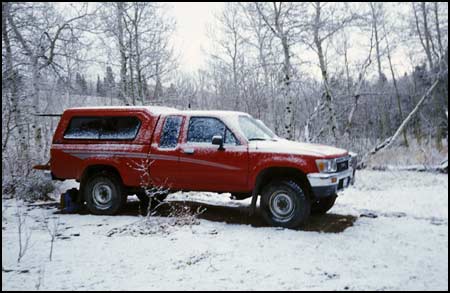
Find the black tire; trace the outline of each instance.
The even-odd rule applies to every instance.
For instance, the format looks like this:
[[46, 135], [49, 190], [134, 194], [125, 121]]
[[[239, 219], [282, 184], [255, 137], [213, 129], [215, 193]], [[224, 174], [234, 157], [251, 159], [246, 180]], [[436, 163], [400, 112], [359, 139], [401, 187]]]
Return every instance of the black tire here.
[[332, 195], [334, 196], [327, 197], [320, 199], [315, 202], [313, 202], [311, 208], [311, 212], [314, 214], [324, 214], [326, 213], [333, 207], [337, 197], [337, 195]]
[[92, 214], [101, 215], [113, 215], [119, 212], [126, 202], [127, 198], [121, 180], [115, 174], [108, 172], [103, 172], [89, 177], [83, 189], [84, 197], [88, 209]]
[[288, 228], [295, 228], [305, 223], [309, 217], [311, 210], [311, 203], [304, 189], [302, 189], [300, 185], [291, 180], [275, 180], [269, 184], [263, 189], [261, 199], [261, 214], [265, 221], [270, 225]]

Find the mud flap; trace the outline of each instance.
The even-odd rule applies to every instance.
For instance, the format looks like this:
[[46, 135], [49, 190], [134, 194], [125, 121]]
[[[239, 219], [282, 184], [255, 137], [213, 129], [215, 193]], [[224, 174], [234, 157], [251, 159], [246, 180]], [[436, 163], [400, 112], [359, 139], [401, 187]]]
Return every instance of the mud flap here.
[[256, 191], [256, 187], [255, 189], [252, 193], [252, 197], [251, 204], [249, 208], [249, 214], [247, 215], [252, 216], [256, 213], [256, 207], [258, 195], [255, 191]]

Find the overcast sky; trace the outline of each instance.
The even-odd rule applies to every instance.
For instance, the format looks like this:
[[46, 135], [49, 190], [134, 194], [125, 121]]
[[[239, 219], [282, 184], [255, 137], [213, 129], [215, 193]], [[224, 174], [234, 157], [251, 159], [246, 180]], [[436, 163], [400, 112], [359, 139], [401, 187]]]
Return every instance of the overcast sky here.
[[180, 68], [184, 71], [194, 71], [201, 67], [204, 63], [205, 59], [202, 51], [202, 47], [207, 48], [205, 47], [209, 42], [207, 36], [207, 25], [213, 23], [215, 13], [219, 13], [225, 4], [222, 2], [170, 2], [171, 12], [175, 18], [177, 23], [177, 28], [175, 36], [173, 38], [177, 54], [179, 54], [180, 62]]
[[[207, 57], [204, 50], [210, 49], [212, 43], [207, 34], [207, 26], [217, 24], [214, 17], [221, 12], [225, 6], [225, 2], [165, 2], [168, 8], [168, 14], [174, 18], [176, 22], [176, 30], [172, 38], [175, 53], [178, 58], [179, 69], [183, 72], [190, 73], [194, 73], [200, 68], [204, 68]], [[406, 46], [397, 47], [393, 55], [393, 61], [398, 75], [411, 70], [411, 64], [407, 52], [411, 47], [406, 44]], [[367, 44], [363, 45], [357, 43], [369, 36], [367, 34], [362, 38], [357, 34], [352, 34], [349, 39], [353, 44], [349, 51], [349, 59], [351, 63], [355, 63], [359, 59], [365, 59], [367, 54]], [[318, 76], [320, 73], [315, 53], [297, 46], [293, 50], [293, 54], [299, 56], [305, 61], [312, 61], [305, 65], [307, 67], [299, 69]], [[106, 62], [90, 65], [87, 73], [96, 79], [97, 74], [103, 75]], [[395, 4], [388, 4], [388, 12], [397, 17], [402, 13], [409, 13], [401, 10], [406, 7]], [[339, 65], [343, 61], [330, 54], [328, 61], [333, 62]], [[105, 59], [109, 59], [101, 50], [96, 58], [102, 59], [102, 55]], [[63, 4], [67, 9], [67, 5], [82, 5], [79, 3]], [[387, 66], [387, 62], [384, 62], [383, 67]]]
[[[225, 6], [224, 2], [173, 2], [167, 5], [170, 7], [170, 12], [174, 17], [176, 21], [176, 32], [172, 39], [175, 47], [175, 51], [179, 59], [179, 65], [181, 70], [185, 72], [194, 72], [205, 66], [206, 57], [203, 49], [207, 49], [211, 45], [211, 41], [207, 35], [207, 26], [216, 24], [214, 19], [216, 14], [220, 13]], [[395, 52], [393, 58], [394, 63], [399, 72], [407, 71], [409, 66], [409, 61], [404, 52], [400, 49]], [[361, 53], [365, 59], [366, 52], [366, 47], [362, 48], [358, 46], [350, 49], [351, 57], [358, 57]], [[312, 52], [302, 51], [297, 53], [301, 53], [302, 57], [307, 59], [309, 55], [311, 60], [317, 59]], [[315, 71], [319, 74], [319, 65], [308, 68], [310, 71]], [[397, 6], [393, 5], [388, 8], [396, 11]]]

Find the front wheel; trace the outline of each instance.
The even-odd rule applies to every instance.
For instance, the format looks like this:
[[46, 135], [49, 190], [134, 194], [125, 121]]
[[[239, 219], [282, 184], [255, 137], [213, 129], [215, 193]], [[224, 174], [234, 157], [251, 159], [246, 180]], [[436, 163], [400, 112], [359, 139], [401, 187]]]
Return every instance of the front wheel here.
[[276, 180], [263, 189], [261, 200], [261, 212], [263, 217], [267, 223], [273, 226], [278, 226], [288, 228], [295, 228], [305, 223], [310, 214], [311, 208], [310, 202], [304, 190], [295, 182], [291, 180]]

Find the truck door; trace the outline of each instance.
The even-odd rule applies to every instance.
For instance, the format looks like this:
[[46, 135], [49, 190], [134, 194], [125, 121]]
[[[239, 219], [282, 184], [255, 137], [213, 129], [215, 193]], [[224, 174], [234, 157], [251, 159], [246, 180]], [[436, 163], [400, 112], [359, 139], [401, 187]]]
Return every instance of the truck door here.
[[[248, 149], [246, 145], [242, 145], [226, 125], [220, 119], [213, 117], [190, 117], [187, 131], [180, 149], [180, 176], [179, 180], [183, 183], [184, 189], [201, 191], [228, 192], [239, 192], [246, 191], [247, 187], [248, 173]], [[220, 150], [217, 145], [212, 145], [212, 138], [215, 136], [222, 136], [224, 143], [224, 148]]]
[[149, 166], [151, 180], [153, 185], [177, 190], [181, 187], [179, 179], [179, 167], [180, 144], [179, 145], [180, 132], [184, 120], [184, 116], [174, 115], [163, 117], [161, 118], [155, 131], [149, 156], [150, 161]]

